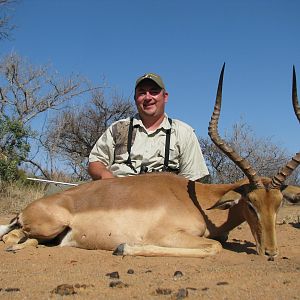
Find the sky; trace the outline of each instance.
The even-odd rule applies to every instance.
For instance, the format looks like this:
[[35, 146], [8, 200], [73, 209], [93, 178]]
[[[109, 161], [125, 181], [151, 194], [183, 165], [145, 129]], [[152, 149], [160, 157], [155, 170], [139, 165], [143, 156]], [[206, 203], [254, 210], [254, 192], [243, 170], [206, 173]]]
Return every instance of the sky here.
[[242, 119], [250, 125], [257, 137], [271, 137], [273, 142], [284, 148], [292, 155], [300, 149], [299, 137], [300, 133], [299, 123], [293, 111], [291, 95], [292, 77], [292, 68], [294, 64], [300, 81], [300, 0], [254, 0], [250, 1], [236, 0], [212, 0], [208, 1], [196, 0], [84, 0], [19, 0], [11, 9], [12, 21], [17, 27], [13, 33], [13, 39], [0, 42], [0, 56], [15, 52], [37, 66], [51, 64], [61, 75], [82, 74], [97, 84], [101, 83], [103, 78], [122, 95], [133, 100], [134, 83], [138, 76], [148, 72], [161, 74], [170, 97], [165, 110], [170, 117], [182, 120], [194, 128], [198, 136], [207, 137], [207, 129], [214, 104], [219, 75], [222, 65], [226, 62], [223, 90], [222, 110], [219, 125], [221, 134], [231, 129], [233, 125]]

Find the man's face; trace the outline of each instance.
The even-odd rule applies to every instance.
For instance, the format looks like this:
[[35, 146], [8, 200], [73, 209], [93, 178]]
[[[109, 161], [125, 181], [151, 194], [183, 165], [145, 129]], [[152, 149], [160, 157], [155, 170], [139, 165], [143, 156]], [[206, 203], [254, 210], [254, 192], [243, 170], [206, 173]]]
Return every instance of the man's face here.
[[155, 82], [149, 79], [145, 79], [136, 87], [135, 94], [135, 100], [138, 111], [141, 117], [145, 116], [149, 117], [150, 115], [155, 117], [160, 116], [164, 114], [165, 103], [167, 102], [168, 98], [168, 93], [164, 90], [159, 87]]

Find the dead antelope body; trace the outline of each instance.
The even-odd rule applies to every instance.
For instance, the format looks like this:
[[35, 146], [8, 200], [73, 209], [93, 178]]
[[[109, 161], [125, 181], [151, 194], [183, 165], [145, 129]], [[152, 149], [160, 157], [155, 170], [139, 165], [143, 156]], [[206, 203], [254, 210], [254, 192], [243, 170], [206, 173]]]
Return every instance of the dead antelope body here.
[[[131, 177], [117, 178], [87, 183], [57, 194], [42, 198], [31, 203], [8, 225], [0, 225], [0, 237], [7, 243], [13, 239], [17, 243], [9, 248], [15, 251], [34, 241], [43, 243], [57, 238], [61, 246], [72, 246], [87, 249], [115, 250], [113, 254], [124, 255], [201, 257], [218, 254], [222, 248], [220, 241], [225, 240], [229, 232], [244, 221], [248, 222], [255, 240], [258, 254], [275, 257], [278, 253], [275, 228], [276, 216], [284, 195], [295, 202], [300, 200], [300, 187], [284, 185], [284, 181], [300, 163], [300, 153], [296, 154], [279, 173], [272, 178], [260, 178], [247, 161], [243, 159], [220, 138], [217, 129], [221, 103], [224, 66], [220, 78], [214, 111], [209, 128], [209, 133], [214, 143], [238, 165], [247, 178], [232, 184], [203, 184], [191, 181], [176, 175], [165, 173], [157, 174], [153, 173]], [[293, 72], [293, 102], [297, 118], [300, 115], [296, 89], [296, 76]]]

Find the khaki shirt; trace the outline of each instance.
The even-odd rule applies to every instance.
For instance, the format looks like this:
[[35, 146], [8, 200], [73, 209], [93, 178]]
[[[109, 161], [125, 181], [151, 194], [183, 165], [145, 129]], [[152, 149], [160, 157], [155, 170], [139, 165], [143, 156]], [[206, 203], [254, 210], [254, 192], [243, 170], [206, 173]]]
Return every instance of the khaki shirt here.
[[147, 130], [137, 114], [133, 120], [133, 134], [131, 150], [131, 159], [133, 167], [136, 169], [137, 173], [129, 166], [125, 164], [128, 158], [127, 145], [129, 122], [130, 124], [130, 118], [121, 120], [114, 123], [106, 130], [93, 147], [89, 157], [89, 162], [101, 161], [115, 176], [120, 177], [131, 175], [137, 175], [140, 171], [142, 164], [148, 168], [148, 172], [155, 171], [161, 171], [164, 163], [166, 135], [166, 130], [171, 128], [169, 159], [169, 167], [180, 170], [178, 174], [190, 180], [196, 180], [209, 174], [207, 167], [205, 163], [199, 143], [193, 129], [188, 125], [176, 119], [172, 119], [172, 127], [171, 127], [166, 114], [161, 126], [152, 132]]

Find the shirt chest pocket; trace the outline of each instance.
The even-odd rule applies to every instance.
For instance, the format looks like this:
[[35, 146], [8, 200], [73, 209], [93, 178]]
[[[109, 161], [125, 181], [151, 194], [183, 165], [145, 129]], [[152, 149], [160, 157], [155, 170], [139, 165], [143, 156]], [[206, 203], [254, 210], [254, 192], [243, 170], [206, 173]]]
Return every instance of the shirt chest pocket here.
[[[169, 154], [169, 164], [171, 163], [177, 165], [179, 162], [180, 154], [180, 150], [175, 140], [172, 141], [172, 137], [171, 137], [169, 149], [168, 148]], [[166, 144], [165, 138], [163, 141], [160, 141], [160, 148], [158, 152], [158, 155], [163, 158], [165, 158]]]
[[[131, 141], [127, 140], [129, 139], [129, 134], [130, 126], [129, 122], [125, 121], [123, 122], [117, 123], [113, 126], [112, 130], [112, 134], [115, 146], [114, 153], [114, 162], [121, 162], [127, 160], [128, 156], [128, 151], [131, 147], [134, 142], [136, 134], [136, 129], [135, 131], [132, 127], [131, 130], [132, 130], [131, 135]], [[128, 142], [132, 144], [128, 146]]]

